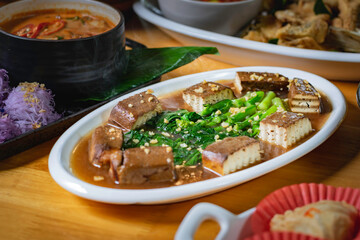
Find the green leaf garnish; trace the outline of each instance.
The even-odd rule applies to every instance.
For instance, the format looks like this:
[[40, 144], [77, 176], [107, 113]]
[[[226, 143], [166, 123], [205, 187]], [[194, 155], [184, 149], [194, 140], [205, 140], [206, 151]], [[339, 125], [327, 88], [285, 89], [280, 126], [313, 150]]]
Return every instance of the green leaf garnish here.
[[270, 39], [268, 42], [268, 43], [277, 45], [279, 40], [278, 38], [273, 38], [275, 39]]
[[128, 59], [128, 66], [125, 75], [119, 78], [119, 84], [109, 91], [101, 92], [96, 96], [83, 100], [104, 101], [111, 98], [132, 88], [139, 86], [159, 77], [164, 74], [191, 62], [204, 54], [218, 54], [218, 50], [214, 47], [170, 47], [166, 48], [149, 48], [145, 49], [139, 48], [125, 51]]
[[323, 1], [324, 0], [316, 0], [315, 4], [314, 5], [314, 9], [313, 9], [315, 14], [317, 15], [320, 14], [329, 14], [331, 17], [331, 12], [327, 9]]

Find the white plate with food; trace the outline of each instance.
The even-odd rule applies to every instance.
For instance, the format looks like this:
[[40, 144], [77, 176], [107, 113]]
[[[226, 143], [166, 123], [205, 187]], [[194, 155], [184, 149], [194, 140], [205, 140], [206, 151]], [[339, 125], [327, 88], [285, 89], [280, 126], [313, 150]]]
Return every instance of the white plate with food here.
[[360, 78], [360, 74], [357, 70], [360, 66], [360, 54], [356, 53], [340, 52], [313, 50], [282, 46], [243, 39], [238, 37], [220, 34], [191, 27], [175, 22], [153, 12], [138, 2], [133, 7], [138, 16], [151, 23], [157, 26], [163, 31], [180, 42], [185, 45], [215, 46], [220, 50], [221, 55], [212, 57], [231, 64], [242, 66], [265, 65], [294, 68], [314, 73], [328, 79], [358, 81]]
[[[131, 99], [142, 97], [148, 88], [141, 89], [121, 97], [97, 109], [83, 118], [67, 130], [54, 145], [49, 157], [49, 166], [50, 174], [58, 184], [67, 190], [81, 197], [97, 201], [118, 204], [155, 204], [176, 202], [196, 198], [227, 189], [258, 177], [290, 163], [311, 151], [322, 143], [337, 129], [344, 117], [346, 106], [342, 93], [331, 83], [325, 79], [316, 75], [298, 70], [274, 67], [244, 67], [199, 73], [180, 77], [167, 81], [152, 85], [153, 94], [145, 95], [146, 99], [135, 103]], [[320, 108], [320, 100], [324, 99], [325, 113], [309, 117], [315, 131], [294, 147], [286, 149], [270, 144], [261, 145], [260, 151], [258, 142], [251, 138], [272, 124], [283, 120], [269, 120], [270, 125], [259, 126], [261, 120], [275, 111], [282, 111], [285, 107], [277, 104], [274, 99], [284, 101], [275, 95], [266, 108], [259, 107], [271, 94], [267, 91], [280, 86], [280, 95], [287, 92], [286, 84], [290, 83], [296, 88], [300, 82], [290, 80], [294, 78], [306, 79], [306, 90], [313, 87], [319, 91], [313, 94], [314, 99], [306, 104], [306, 109], [313, 109], [316, 113]], [[232, 93], [235, 75], [241, 71], [242, 87], [257, 80], [244, 81], [244, 77], [251, 79], [255, 77], [269, 89], [265, 91], [252, 91], [234, 100], [225, 99], [219, 102], [227, 104], [227, 108], [216, 109], [221, 105], [210, 104], [199, 114], [183, 110], [173, 113], [178, 108], [190, 108], [181, 97], [182, 91], [196, 84], [208, 84], [213, 92], [225, 90]], [[228, 141], [216, 141], [227, 137], [252, 139], [248, 142], [253, 148], [251, 153], [256, 152], [256, 157], [240, 164], [247, 167], [240, 171], [226, 174], [242, 167], [237, 164], [225, 167], [218, 165], [211, 167], [211, 154], [207, 155], [204, 169], [200, 163], [204, 157], [201, 153], [212, 151], [206, 148], [214, 143], [220, 143]], [[96, 141], [94, 129], [105, 131], [103, 126], [108, 120], [112, 127], [118, 125], [125, 130], [141, 123], [133, 120], [140, 116], [139, 111], [145, 111], [141, 104], [155, 103], [153, 110], [159, 112], [157, 117], [150, 121], [146, 121], [148, 127], [131, 130], [120, 139], [124, 152], [120, 152], [121, 146], [115, 149], [109, 145], [116, 145], [116, 135], [112, 135], [112, 144], [107, 140], [99, 145], [93, 145]], [[160, 159], [162, 170], [152, 167], [154, 157]], [[160, 99], [163, 109], [170, 111], [160, 113], [157, 100]], [[196, 89], [192, 88], [192, 93], [202, 94], [202, 87]], [[306, 120], [303, 113], [297, 113], [295, 118]], [[149, 168], [142, 166], [143, 161], [149, 161]], [[129, 149], [136, 149], [132, 163], [132, 154]], [[96, 146], [100, 146], [101, 156], [97, 154]], [[162, 152], [152, 150], [158, 145]], [[281, 85], [273, 82], [272, 78], [276, 78]], [[298, 104], [303, 105], [300, 100], [292, 99]], [[116, 133], [115, 129], [106, 128], [111, 132]], [[250, 74], [245, 72], [259, 72], [259, 74]], [[208, 83], [219, 81], [224, 84]], [[278, 140], [277, 144], [287, 144]], [[236, 85], [239, 90], [239, 80]], [[271, 160], [264, 161], [264, 157]]]

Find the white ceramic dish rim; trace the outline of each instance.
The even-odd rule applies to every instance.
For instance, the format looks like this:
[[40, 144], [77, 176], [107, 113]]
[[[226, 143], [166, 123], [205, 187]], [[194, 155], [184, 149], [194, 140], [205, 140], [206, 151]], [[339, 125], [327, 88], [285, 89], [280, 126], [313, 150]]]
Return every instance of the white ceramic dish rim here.
[[138, 2], [133, 5], [134, 11], [142, 18], [151, 23], [161, 27], [181, 34], [200, 39], [219, 43], [230, 46], [241, 48], [251, 49], [251, 50], [264, 52], [286, 56], [308, 59], [339, 62], [345, 62], [360, 63], [360, 53], [348, 53], [313, 50], [282, 46], [248, 40], [237, 37], [225, 35], [188, 26], [175, 22], [157, 14], [148, 9], [139, 2]]
[[296, 77], [307, 79], [311, 83], [318, 89], [326, 94], [333, 107], [332, 111], [327, 121], [324, 125], [321, 130], [304, 143], [288, 152], [269, 161], [264, 162], [253, 167], [228, 175], [204, 181], [183, 185], [164, 188], [139, 190], [115, 189], [97, 186], [85, 182], [77, 178], [71, 174], [68, 164], [71, 153], [78, 139], [85, 135], [97, 126], [102, 122], [96, 118], [108, 113], [117, 102], [134, 94], [144, 91], [150, 87], [144, 88], [123, 96], [107, 104], [92, 112], [80, 120], [67, 130], [58, 140], [51, 151], [49, 158], [49, 169], [51, 175], [57, 183], [65, 189], [81, 197], [97, 201], [116, 204], [152, 204], [167, 203], [181, 201], [203, 196], [229, 188], [258, 177], [283, 166], [299, 158], [314, 149], [322, 143], [337, 129], [344, 117], [346, 109], [345, 99], [339, 89], [331, 83], [325, 79], [316, 75], [306, 72], [287, 68], [273, 67], [240, 67], [235, 68], [206, 72], [179, 77], [171, 80], [155, 84], [151, 86], [156, 94], [164, 94], [190, 86], [205, 79], [209, 81], [215, 81], [223, 79], [233, 79], [236, 71], [247, 71], [280, 73], [291, 78]]
[[253, 234], [251, 229], [248, 226], [250, 220], [252, 215], [256, 209], [255, 207], [247, 210], [238, 215], [236, 215], [225, 209], [217, 205], [205, 202], [201, 202], [192, 207], [186, 215], [182, 221], [175, 235], [175, 240], [181, 240], [185, 239], [189, 240], [193, 239], [194, 234], [202, 222], [206, 220], [211, 219], [217, 222], [221, 227], [220, 231], [216, 237], [216, 240], [239, 239], [244, 239], [244, 237], [249, 237]]

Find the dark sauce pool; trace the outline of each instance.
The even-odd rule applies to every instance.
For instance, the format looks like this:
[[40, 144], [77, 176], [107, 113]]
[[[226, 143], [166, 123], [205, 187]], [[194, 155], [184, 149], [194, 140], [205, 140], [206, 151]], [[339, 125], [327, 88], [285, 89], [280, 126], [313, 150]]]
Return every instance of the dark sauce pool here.
[[[201, 181], [221, 176], [206, 168], [203, 169], [203, 173], [201, 177], [183, 178], [179, 181], [172, 183], [150, 183], [139, 185], [135, 185], [115, 184], [112, 178], [108, 174], [108, 167], [106, 166], [99, 168], [93, 166], [88, 159], [88, 143], [91, 136], [91, 133], [81, 139], [72, 152], [70, 163], [70, 167], [73, 174], [78, 178], [86, 182], [96, 185], [104, 187], [123, 189], [147, 189], [168, 187], [186, 184], [194, 182]], [[325, 95], [321, 93], [323, 105], [323, 114], [303, 114], [310, 119], [314, 131], [309, 135], [291, 148], [288, 149], [260, 141], [261, 147], [264, 151], [262, 155], [262, 161], [267, 161], [280, 155], [298, 146], [313, 136], [317, 132], [318, 132], [327, 120], [331, 111], [331, 105]], [[181, 109], [186, 109], [190, 111], [191, 107], [184, 103], [182, 96], [182, 89], [166, 95], [160, 96], [159, 99], [164, 110], [168, 110], [175, 111]], [[232, 80], [221, 80], [220, 83], [233, 88]], [[195, 176], [199, 172], [199, 168], [191, 169]], [[189, 172], [184, 173], [178, 170], [176, 174], [189, 174]], [[278, 95], [282, 95], [280, 92]]]

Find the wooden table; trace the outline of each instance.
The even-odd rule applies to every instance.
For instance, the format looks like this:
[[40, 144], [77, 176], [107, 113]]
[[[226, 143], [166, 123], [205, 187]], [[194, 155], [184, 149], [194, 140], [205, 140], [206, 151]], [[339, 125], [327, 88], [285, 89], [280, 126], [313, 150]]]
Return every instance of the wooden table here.
[[[94, 202], [80, 198], [66, 191], [54, 182], [49, 173], [47, 164], [50, 150], [57, 139], [52, 140], [0, 162], [0, 239], [88, 239], [172, 239], [181, 221], [191, 207], [200, 202], [210, 202], [221, 206], [234, 213], [238, 214], [254, 206], [269, 193], [283, 186], [303, 182], [310, 182], [330, 184], [336, 186], [360, 187], [360, 111], [356, 104], [355, 94], [357, 82], [333, 82], [345, 95], [348, 109], [346, 117], [339, 129], [324, 143], [315, 150], [294, 162], [273, 172], [244, 184], [216, 194], [194, 200], [171, 204], [149, 206], [127, 205], [113, 205]], [[126, 36], [152, 47], [181, 46], [178, 42], [169, 37], [153, 26], [145, 22], [140, 22], [137, 17], [133, 16], [127, 25]], [[163, 80], [184, 75], [211, 70], [235, 67], [203, 56], [190, 64], [164, 75]], [[220, 228], [214, 222], [206, 221], [196, 234], [196, 239], [213, 239]]]

